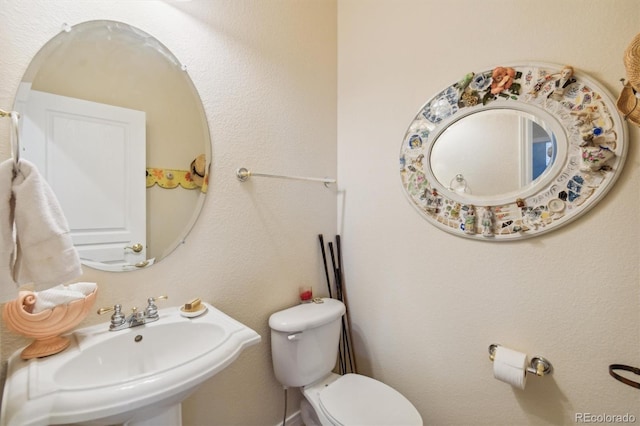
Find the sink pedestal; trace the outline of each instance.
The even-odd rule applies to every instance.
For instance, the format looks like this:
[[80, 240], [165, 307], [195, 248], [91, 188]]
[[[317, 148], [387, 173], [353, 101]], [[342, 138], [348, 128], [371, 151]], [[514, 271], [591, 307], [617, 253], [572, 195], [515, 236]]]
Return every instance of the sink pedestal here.
[[160, 411], [157, 415], [147, 414], [144, 419], [137, 420], [135, 419], [125, 423], [123, 426], [148, 426], [169, 425], [182, 426], [181, 403], [178, 403], [171, 406], [164, 410]]

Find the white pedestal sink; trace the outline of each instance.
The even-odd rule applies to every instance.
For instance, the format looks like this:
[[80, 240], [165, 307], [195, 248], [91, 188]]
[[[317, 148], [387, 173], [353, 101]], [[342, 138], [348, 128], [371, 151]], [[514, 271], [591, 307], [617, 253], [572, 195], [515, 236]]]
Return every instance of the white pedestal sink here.
[[247, 346], [259, 343], [261, 338], [256, 332], [207, 304], [208, 312], [198, 317], [189, 319], [181, 316], [177, 308], [161, 309], [159, 320], [148, 324], [119, 331], [108, 331], [108, 323], [77, 330], [69, 335], [72, 342], [69, 348], [59, 354], [25, 361], [20, 358], [20, 350], [10, 357], [0, 416], [0, 426], [33, 426], [63, 424], [150, 426], [181, 424], [181, 402], [203, 382], [231, 364]]

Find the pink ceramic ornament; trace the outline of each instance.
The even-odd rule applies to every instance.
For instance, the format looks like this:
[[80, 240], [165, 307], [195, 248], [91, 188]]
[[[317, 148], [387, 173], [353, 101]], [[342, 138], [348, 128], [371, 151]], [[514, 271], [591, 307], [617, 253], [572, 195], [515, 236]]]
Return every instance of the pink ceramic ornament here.
[[10, 330], [35, 340], [21, 352], [21, 359], [28, 359], [52, 355], [62, 351], [68, 347], [70, 343], [69, 339], [60, 335], [73, 329], [85, 318], [95, 302], [97, 292], [97, 288], [84, 298], [72, 301], [68, 304], [58, 305], [53, 308], [42, 311], [35, 314], [31, 313], [36, 300], [37, 294], [30, 291], [20, 291], [17, 299], [6, 303], [2, 314], [3, 320]]

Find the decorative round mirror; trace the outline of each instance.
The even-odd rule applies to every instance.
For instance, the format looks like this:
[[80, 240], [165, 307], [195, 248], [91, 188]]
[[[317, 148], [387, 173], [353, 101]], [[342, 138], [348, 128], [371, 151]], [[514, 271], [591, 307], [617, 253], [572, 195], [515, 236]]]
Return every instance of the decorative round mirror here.
[[17, 95], [15, 109], [21, 113], [21, 157], [35, 164], [52, 188], [69, 223], [74, 244], [84, 265], [107, 271], [128, 271], [148, 267], [166, 257], [183, 242], [196, 220], [202, 207], [208, 184], [208, 171], [211, 160], [211, 144], [205, 113], [198, 93], [185, 68], [168, 49], [152, 36], [127, 24], [111, 21], [92, 21], [63, 27], [62, 32], [45, 44], [33, 59], [24, 76]]
[[612, 186], [622, 170], [627, 150], [626, 124], [621, 120], [611, 96], [593, 80], [567, 66], [541, 64], [497, 67], [491, 70], [468, 74], [430, 99], [411, 122], [401, 146], [400, 167], [402, 183], [409, 200], [421, 215], [441, 229], [460, 236], [488, 241], [504, 241], [535, 236], [555, 229], [577, 218], [598, 202]]

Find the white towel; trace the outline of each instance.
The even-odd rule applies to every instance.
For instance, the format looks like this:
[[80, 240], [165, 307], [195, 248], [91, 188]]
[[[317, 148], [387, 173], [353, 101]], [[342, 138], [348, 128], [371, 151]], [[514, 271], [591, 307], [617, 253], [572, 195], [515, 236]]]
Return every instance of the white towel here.
[[35, 302], [32, 313], [35, 314], [44, 310], [53, 308], [58, 305], [65, 305], [75, 300], [82, 299], [93, 292], [97, 287], [97, 283], [83, 282], [66, 285], [61, 285], [42, 291], [35, 293]]
[[14, 212], [11, 187], [13, 177], [14, 161], [11, 159], [0, 163], [0, 302], [4, 302], [15, 298], [18, 294], [17, 287], [13, 277], [13, 269], [15, 258], [15, 245], [13, 219], [13, 212]]
[[[13, 269], [13, 277], [19, 285], [32, 283], [36, 292], [72, 280], [82, 274], [80, 260], [71, 238], [67, 221], [52, 190], [39, 173], [34, 165], [26, 160], [21, 160], [19, 171], [12, 183], [12, 191], [15, 204], [13, 210], [13, 219], [15, 224], [16, 242], [17, 249]], [[9, 224], [1, 224], [3, 236], [12, 225]], [[3, 292], [6, 293], [7, 284], [2, 281]], [[6, 166], [4, 162], [0, 168], [0, 173]], [[14, 297], [18, 294], [14, 287]]]
[[97, 283], [91, 282], [76, 282], [78, 283], [69, 284], [65, 287], [73, 291], [77, 291], [81, 293], [85, 296], [87, 296], [93, 292], [97, 287]]

